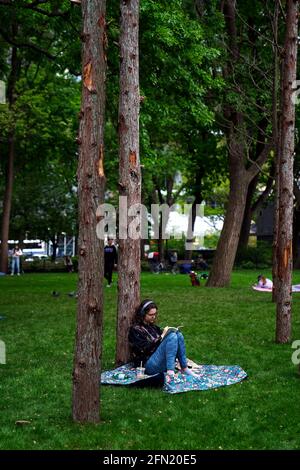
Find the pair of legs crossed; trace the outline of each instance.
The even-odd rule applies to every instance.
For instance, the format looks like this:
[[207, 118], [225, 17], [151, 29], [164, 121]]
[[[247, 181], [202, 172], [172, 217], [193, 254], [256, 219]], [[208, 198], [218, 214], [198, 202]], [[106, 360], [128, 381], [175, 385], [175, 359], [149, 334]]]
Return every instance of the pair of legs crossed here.
[[151, 375], [164, 372], [174, 373], [175, 367], [176, 358], [178, 358], [182, 371], [188, 371], [184, 338], [181, 332], [173, 332], [166, 336], [156, 350], [150, 357], [147, 361], [145, 365], [145, 369], [146, 374]]

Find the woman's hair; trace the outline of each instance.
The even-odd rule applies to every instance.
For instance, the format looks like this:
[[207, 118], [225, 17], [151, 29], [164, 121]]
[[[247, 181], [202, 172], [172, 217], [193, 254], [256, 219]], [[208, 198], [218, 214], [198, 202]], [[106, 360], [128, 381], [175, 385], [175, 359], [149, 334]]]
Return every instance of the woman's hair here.
[[154, 308], [157, 310], [157, 305], [150, 299], [146, 299], [144, 300], [143, 300], [135, 312], [135, 316], [133, 322], [136, 323], [142, 323], [145, 316], [150, 310]]

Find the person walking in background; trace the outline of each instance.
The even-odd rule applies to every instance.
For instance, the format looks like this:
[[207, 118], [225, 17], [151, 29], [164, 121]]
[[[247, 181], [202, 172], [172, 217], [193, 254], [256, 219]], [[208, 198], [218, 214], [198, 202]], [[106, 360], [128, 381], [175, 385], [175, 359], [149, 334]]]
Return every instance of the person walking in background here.
[[169, 261], [171, 268], [171, 272], [174, 274], [176, 274], [177, 270], [177, 267], [178, 255], [176, 250], [171, 250], [169, 254]]
[[12, 255], [11, 271], [11, 275], [15, 275], [15, 271], [18, 276], [20, 275], [20, 258], [22, 255], [23, 254], [21, 249], [20, 249], [18, 245], [16, 245], [13, 250]]
[[72, 273], [73, 271], [73, 265], [71, 257], [67, 255], [67, 256], [64, 257], [64, 262], [66, 269], [68, 273]]
[[115, 266], [117, 265], [117, 251], [116, 247], [113, 243], [113, 239], [112, 237], [108, 237], [108, 241], [104, 248], [104, 276], [107, 280], [108, 284], [107, 283], [107, 287], [111, 287], [112, 281], [112, 275], [114, 267]]
[[206, 261], [203, 257], [202, 255], [199, 255], [196, 260], [196, 265], [198, 270], [199, 269], [208, 270], [209, 268], [209, 267]]

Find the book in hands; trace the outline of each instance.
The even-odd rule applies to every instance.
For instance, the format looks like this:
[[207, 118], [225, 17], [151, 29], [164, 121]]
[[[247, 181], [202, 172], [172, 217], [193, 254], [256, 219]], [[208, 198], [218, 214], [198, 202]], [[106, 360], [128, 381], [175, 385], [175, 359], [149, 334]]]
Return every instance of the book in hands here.
[[172, 332], [175, 332], [180, 331], [178, 330], [184, 326], [172, 327], [166, 326], [163, 330], [161, 337], [163, 339], [169, 334]]

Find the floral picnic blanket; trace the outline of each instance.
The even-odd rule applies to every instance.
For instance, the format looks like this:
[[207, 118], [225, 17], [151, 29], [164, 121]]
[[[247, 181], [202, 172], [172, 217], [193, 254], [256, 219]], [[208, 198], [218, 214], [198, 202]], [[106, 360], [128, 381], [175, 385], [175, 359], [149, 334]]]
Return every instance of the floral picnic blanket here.
[[174, 379], [169, 384], [165, 379], [165, 374], [157, 374], [154, 376], [145, 375], [144, 378], [137, 378], [136, 370], [133, 365], [129, 363], [113, 370], [101, 373], [101, 383], [113, 385], [128, 385], [142, 383], [145, 385], [150, 384], [153, 379], [160, 379], [163, 386], [163, 391], [173, 394], [196, 390], [206, 390], [234, 384], [239, 382], [247, 377], [246, 372], [238, 365], [227, 366], [207, 365], [196, 365], [192, 367], [195, 376], [184, 374], [177, 372]]

